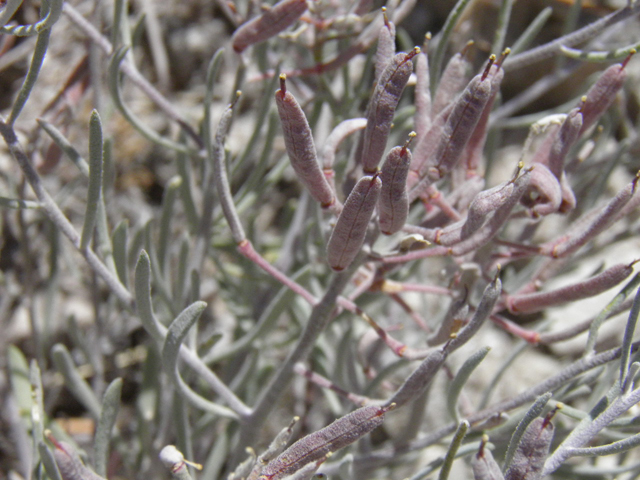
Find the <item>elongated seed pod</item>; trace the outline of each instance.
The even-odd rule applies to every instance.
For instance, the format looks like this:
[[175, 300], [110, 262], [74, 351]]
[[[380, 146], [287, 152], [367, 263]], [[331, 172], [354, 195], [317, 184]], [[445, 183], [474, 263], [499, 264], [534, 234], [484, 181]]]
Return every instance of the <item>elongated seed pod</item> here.
[[457, 53], [450, 58], [438, 82], [437, 89], [433, 101], [432, 110], [432, 114], [436, 115], [459, 95], [467, 82], [470, 64], [466, 57], [466, 52], [475, 42], [469, 41], [462, 51]]
[[541, 478], [541, 473], [549, 451], [554, 434], [554, 427], [549, 418], [536, 418], [526, 429], [517, 448], [510, 466], [505, 475], [505, 480], [537, 480]]
[[[504, 71], [501, 66], [500, 61], [491, 67], [488, 76], [491, 82], [491, 92], [490, 97], [474, 130], [465, 148], [464, 157], [464, 164], [466, 171], [466, 177], [469, 178], [479, 174], [480, 167], [483, 149], [487, 139], [487, 133], [489, 122], [489, 118], [502, 81], [504, 77]], [[510, 51], [508, 48], [502, 55], [501, 60], [503, 60]]]
[[394, 24], [388, 17], [386, 11], [386, 7], [382, 7], [384, 22], [378, 36], [378, 42], [375, 60], [375, 77], [376, 81], [381, 77], [382, 73], [394, 56], [396, 52], [395, 49], [396, 29]]
[[381, 188], [381, 182], [378, 176], [362, 176], [349, 195], [339, 216], [327, 246], [327, 260], [333, 270], [339, 271], [349, 266], [355, 258], [362, 247], [366, 234], [368, 225], [378, 200]]
[[263, 42], [276, 35], [295, 23], [307, 9], [306, 0], [282, 0], [265, 11], [259, 16], [241, 25], [235, 32], [232, 37], [232, 47], [238, 54], [245, 50], [248, 46]]
[[502, 284], [497, 274], [492, 281], [488, 284], [483, 293], [480, 303], [477, 308], [468, 324], [449, 342], [447, 351], [451, 353], [463, 345], [476, 334], [485, 321], [492, 313], [497, 302], [500, 297], [502, 290]]
[[465, 148], [491, 97], [492, 91], [489, 73], [496, 56], [492, 55], [489, 64], [483, 73], [475, 76], [469, 83], [455, 103], [452, 111], [448, 118], [436, 147], [427, 163], [428, 174], [434, 182], [445, 176], [456, 164]]
[[424, 392], [444, 363], [448, 354], [443, 349], [439, 348], [432, 351], [411, 374], [396, 392], [385, 404], [388, 405], [394, 404], [399, 407], [414, 400]]
[[48, 439], [53, 442], [55, 446], [53, 453], [58, 469], [63, 480], [104, 480], [103, 478], [84, 465], [74, 447], [63, 441], [57, 441], [49, 434]]
[[472, 201], [469, 207], [466, 220], [462, 228], [461, 237], [463, 239], [468, 237], [479, 228], [484, 225], [490, 217], [512, 194], [514, 187], [514, 183], [510, 181], [479, 193]]
[[622, 87], [626, 79], [627, 75], [625, 68], [626, 60], [624, 63], [612, 65], [605, 70], [595, 83], [582, 98], [578, 106], [581, 110], [583, 120], [583, 124], [579, 134], [584, 133], [587, 129], [597, 121], [604, 112], [608, 109], [615, 99], [617, 93]]
[[[408, 187], [410, 191], [409, 198], [410, 203], [421, 195], [424, 189], [430, 185], [430, 179], [426, 177], [427, 169], [427, 161], [438, 144], [438, 140], [441, 136], [445, 125], [453, 109], [454, 104], [451, 104], [433, 118], [428, 131], [422, 136], [418, 138], [418, 142], [413, 150], [413, 156], [408, 179]], [[426, 182], [419, 188], [415, 187], [423, 178]]]
[[286, 90], [286, 76], [281, 74], [280, 79], [281, 88], [274, 94], [284, 134], [285, 145], [292, 165], [299, 179], [309, 191], [313, 198], [317, 200], [324, 208], [331, 206], [335, 200], [334, 192], [322, 172], [318, 162], [311, 130], [304, 113], [294, 96]]
[[367, 117], [367, 124], [364, 134], [360, 161], [366, 174], [375, 173], [385, 150], [393, 119], [398, 102], [413, 70], [412, 58], [421, 51], [416, 46], [414, 50], [408, 54], [402, 53], [396, 54], [382, 73], [369, 103]]
[[338, 419], [328, 426], [297, 441], [274, 460], [267, 464], [259, 478], [263, 480], [276, 480], [292, 474], [308, 464], [326, 457], [329, 453], [334, 452], [349, 445], [370, 432], [383, 423], [385, 413], [391, 409], [391, 405], [383, 407], [371, 405], [358, 409], [353, 412]]
[[574, 108], [566, 117], [551, 146], [547, 165], [550, 171], [560, 180], [563, 175], [564, 165], [564, 160], [570, 149], [577, 141], [581, 132], [583, 123], [583, 117], [580, 108]]
[[548, 307], [570, 302], [591, 297], [599, 294], [617, 285], [626, 279], [633, 271], [632, 264], [618, 264], [587, 280], [580, 282], [548, 292], [541, 292], [510, 296], [507, 300], [507, 306], [510, 312], [515, 313], [529, 313], [536, 312]]
[[382, 233], [388, 235], [398, 232], [405, 224], [408, 216], [409, 208], [407, 189], [407, 179], [411, 158], [411, 153], [406, 145], [402, 147], [394, 147], [389, 153], [381, 170], [380, 177], [382, 185], [378, 205], [379, 224]]
[[489, 220], [480, 228], [474, 232], [468, 237], [451, 247], [449, 254], [455, 256], [463, 255], [472, 251], [476, 250], [484, 245], [493, 238], [508, 219], [513, 209], [518, 203], [530, 184], [530, 171], [526, 170], [514, 182], [514, 188], [510, 195], [495, 211]]
[[634, 195], [639, 177], [637, 175], [633, 181], [618, 193], [605, 207], [601, 208], [599, 212], [590, 212], [575, 222], [575, 226], [572, 231], [558, 239], [543, 244], [540, 248], [540, 252], [544, 255], [548, 255], [559, 258], [569, 255], [577, 250], [606, 229], [618, 219], [618, 215], [630, 201]]
[[474, 480], [504, 480], [500, 467], [493, 457], [492, 452], [485, 446], [488, 439], [485, 434], [482, 440], [478, 453], [472, 457], [471, 462], [474, 476]]

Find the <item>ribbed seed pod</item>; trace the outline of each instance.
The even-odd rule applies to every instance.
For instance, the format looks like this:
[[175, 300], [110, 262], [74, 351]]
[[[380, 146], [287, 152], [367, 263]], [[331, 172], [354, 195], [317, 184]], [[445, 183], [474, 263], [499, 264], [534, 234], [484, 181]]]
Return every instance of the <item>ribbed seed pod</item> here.
[[280, 78], [281, 88], [275, 93], [275, 97], [284, 135], [285, 144], [291, 163], [299, 178], [313, 197], [325, 208], [333, 204], [335, 200], [334, 192], [321, 170], [317, 157], [311, 130], [304, 113], [294, 96], [286, 90], [286, 75], [282, 74]]
[[58, 441], [49, 434], [48, 439], [53, 442], [55, 446], [53, 453], [57, 467], [63, 480], [105, 480], [100, 476], [84, 465], [75, 449], [69, 444], [63, 441]]
[[582, 129], [583, 119], [580, 108], [575, 108], [568, 114], [553, 141], [550, 151], [547, 165], [550, 171], [559, 179], [563, 176], [564, 160], [570, 149], [576, 143]]
[[633, 273], [633, 264], [618, 264], [587, 280], [580, 282], [548, 292], [538, 292], [512, 296], [507, 299], [507, 306], [510, 312], [515, 313], [530, 313], [539, 311], [547, 307], [570, 302], [591, 297], [606, 291], [624, 281], [627, 277]]
[[395, 147], [389, 152], [381, 170], [380, 177], [382, 184], [378, 205], [379, 224], [382, 233], [388, 235], [398, 232], [405, 224], [408, 216], [409, 208], [407, 185], [407, 180], [411, 159], [411, 153], [406, 144], [404, 147]]
[[382, 7], [382, 10], [384, 18], [384, 23], [378, 35], [378, 43], [375, 60], [375, 79], [378, 80], [389, 62], [390, 62], [395, 54], [396, 29], [394, 24], [388, 17], [386, 13], [386, 7]]
[[462, 51], [453, 55], [446, 65], [438, 82], [438, 86], [433, 101], [432, 110], [432, 114], [436, 115], [459, 95], [467, 82], [470, 63], [466, 58], [467, 51], [473, 46], [474, 42], [470, 40]]
[[583, 118], [583, 123], [580, 132], [581, 134], [597, 121], [602, 114], [608, 109], [615, 99], [617, 93], [622, 87], [626, 79], [627, 75], [625, 68], [626, 64], [630, 57], [622, 63], [612, 65], [605, 70], [595, 83], [589, 90], [586, 95], [582, 97], [580, 107]]
[[251, 45], [265, 41], [281, 32], [296, 22], [307, 9], [307, 5], [306, 0], [284, 0], [277, 3], [265, 11], [259, 16], [241, 25], [235, 32], [232, 37], [232, 47], [238, 54]]
[[416, 46], [414, 50], [408, 54], [402, 53], [396, 54], [382, 73], [369, 103], [367, 117], [367, 126], [364, 133], [362, 150], [360, 158], [364, 173], [371, 174], [375, 173], [386, 148], [386, 144], [398, 102], [413, 70], [412, 58], [421, 51]]
[[550, 448], [554, 433], [554, 427], [549, 418], [536, 418], [526, 429], [519, 444], [509, 468], [505, 476], [505, 480], [519, 480], [523, 479], [532, 480], [538, 480], [541, 476], [542, 469]]
[[446, 122], [437, 146], [433, 152], [431, 157], [427, 162], [429, 176], [435, 181], [443, 177], [455, 166], [472, 135], [474, 130], [482, 115], [484, 109], [492, 96], [492, 83], [491, 68], [496, 56], [492, 55], [488, 65], [483, 73], [475, 76], [469, 83], [459, 98], [455, 103], [453, 109]]
[[383, 423], [385, 413], [394, 406], [383, 407], [371, 405], [361, 408], [335, 421], [330, 425], [299, 440], [266, 466], [258, 479], [263, 480], [277, 480], [294, 473], [310, 463], [326, 457], [329, 453], [334, 452], [349, 445], [370, 432]]
[[362, 247], [366, 234], [368, 225], [378, 200], [381, 188], [381, 179], [376, 175], [362, 177], [355, 186], [349, 195], [339, 216], [327, 246], [327, 260], [333, 270], [339, 271], [349, 266], [355, 258]]

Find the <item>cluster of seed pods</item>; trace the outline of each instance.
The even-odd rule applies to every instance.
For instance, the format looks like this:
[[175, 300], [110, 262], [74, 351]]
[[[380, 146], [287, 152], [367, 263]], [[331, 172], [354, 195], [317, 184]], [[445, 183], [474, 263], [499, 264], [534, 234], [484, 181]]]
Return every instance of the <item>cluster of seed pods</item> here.
[[[424, 52], [417, 47], [409, 53], [395, 53], [395, 27], [383, 10], [384, 22], [378, 37], [378, 50], [375, 59], [375, 83], [364, 119], [346, 120], [336, 127], [322, 151], [322, 160], [318, 161], [312, 133], [303, 111], [294, 97], [286, 88], [286, 77], [282, 76], [276, 98], [288, 155], [298, 178], [322, 208], [337, 216], [327, 242], [326, 261], [334, 271], [344, 270], [351, 265], [367, 240], [375, 241], [377, 231], [389, 236], [401, 232], [420, 235], [434, 246], [418, 251], [388, 255], [382, 260], [386, 263], [400, 263], [431, 256], [463, 256], [473, 253], [494, 239], [511, 218], [538, 219], [549, 215], [567, 213], [576, 207], [576, 199], [565, 173], [566, 159], [580, 138], [610, 106], [625, 80], [628, 59], [605, 70], [595, 84], [571, 111], [546, 129], [545, 136], [526, 164], [521, 161], [512, 180], [485, 190], [481, 162], [492, 107], [498, 95], [504, 74], [502, 67], [510, 51], [506, 49], [499, 58], [491, 55], [485, 67], [467, 83], [465, 79], [471, 64], [467, 57], [473, 41], [447, 63], [432, 100], [426, 42]], [[617, 265], [590, 279], [554, 292], [538, 293], [525, 290], [507, 296], [498, 306], [514, 313], [529, 313], [560, 303], [593, 296], [618, 284], [631, 274], [633, 264]], [[601, 211], [575, 223], [574, 231], [532, 249], [518, 250], [516, 246], [510, 253], [515, 257], [534, 254], [559, 258], [572, 254], [614, 222], [635, 194], [635, 179]], [[415, 148], [409, 150], [409, 142], [386, 151], [396, 109], [415, 65], [415, 131], [409, 136]], [[339, 142], [362, 128], [352, 172], [363, 172], [341, 204], [335, 183], [333, 161]], [[427, 207], [421, 225], [407, 224], [411, 206], [418, 199]], [[445, 195], [439, 191], [441, 182], [448, 182], [449, 193]], [[386, 152], [386, 160], [379, 166]]]
[[[417, 47], [408, 53], [395, 53], [395, 27], [383, 11], [384, 22], [378, 37], [378, 50], [375, 59], [375, 83], [364, 118], [346, 120], [338, 125], [329, 137], [318, 160], [311, 130], [301, 107], [286, 87], [286, 77], [281, 76], [281, 88], [275, 94], [288, 155], [299, 180], [324, 210], [336, 216], [327, 241], [326, 261], [334, 271], [344, 270], [351, 265], [368, 241], [372, 246], [378, 232], [388, 236], [400, 233], [418, 235], [431, 246], [408, 252], [400, 246], [399, 252], [375, 257], [388, 264], [402, 263], [432, 256], [461, 257], [475, 253], [494, 239], [511, 218], [525, 218], [534, 221], [553, 214], [565, 214], [576, 208], [576, 198], [565, 170], [565, 165], [575, 146], [610, 106], [625, 80], [627, 60], [606, 69], [573, 109], [544, 126], [544, 136], [526, 163], [520, 161], [511, 180], [486, 190], [482, 173], [482, 154], [487, 136], [490, 114], [504, 76], [503, 66], [510, 52], [507, 48], [499, 58], [492, 54], [481, 71], [466, 82], [466, 73], [471, 64], [467, 57], [473, 41], [451, 59], [444, 69], [432, 99], [426, 37], [424, 51]], [[565, 235], [537, 246], [510, 244], [503, 256], [508, 259], [536, 255], [559, 258], [571, 255], [618, 219], [638, 202], [634, 198], [637, 181], [635, 177], [632, 182], [605, 206], [580, 218]], [[538, 293], [526, 288], [505, 297], [495, 309], [506, 309], [515, 314], [535, 312], [556, 304], [593, 296], [620, 283], [632, 273], [633, 263], [617, 265], [590, 279], [553, 292]], [[386, 150], [396, 109], [415, 68], [415, 130], [405, 144]], [[351, 172], [361, 172], [361, 178], [354, 177], [343, 204], [335, 184], [333, 160], [340, 141], [362, 129]], [[421, 203], [426, 207], [420, 224], [407, 224], [413, 203]]]

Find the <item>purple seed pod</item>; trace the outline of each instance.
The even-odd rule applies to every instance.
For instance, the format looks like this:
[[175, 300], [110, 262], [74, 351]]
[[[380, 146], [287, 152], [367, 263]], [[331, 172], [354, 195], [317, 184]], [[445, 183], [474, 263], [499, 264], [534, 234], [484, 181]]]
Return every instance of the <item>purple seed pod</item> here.
[[492, 94], [491, 79], [489, 75], [492, 66], [495, 61], [495, 55], [492, 55], [487, 66], [482, 74], [476, 75], [469, 83], [460, 97], [456, 100], [438, 141], [437, 145], [427, 161], [427, 173], [431, 178], [432, 182], [441, 179], [455, 166], [462, 154]]
[[606, 229], [618, 219], [619, 214], [630, 201], [634, 195], [639, 177], [637, 174], [631, 183], [630, 183], [622, 190], [603, 208], [598, 211], [593, 211], [589, 212], [580, 219], [574, 222], [574, 229], [567, 234], [557, 239], [541, 245], [540, 250], [541, 254], [560, 258], [569, 255], [577, 250]]
[[619, 284], [627, 278], [633, 271], [633, 264], [618, 264], [587, 280], [548, 292], [529, 293], [520, 295], [516, 294], [508, 297], [506, 303], [507, 307], [511, 313], [533, 313], [544, 309], [548, 307], [570, 302], [591, 297], [599, 294]]
[[583, 117], [579, 108], [575, 108], [569, 112], [562, 125], [558, 131], [551, 146], [547, 163], [549, 169], [559, 180], [563, 175], [564, 165], [564, 161], [571, 147], [575, 144], [579, 137], [583, 124]]
[[478, 453], [472, 457], [471, 462], [474, 476], [474, 480], [504, 480], [500, 467], [493, 457], [491, 452], [489, 449], [485, 448], [488, 441], [488, 436], [484, 435], [482, 439]]
[[480, 174], [478, 172], [481, 161], [483, 149], [486, 141], [490, 115], [502, 81], [504, 77], [504, 71], [501, 65], [511, 50], [507, 48], [496, 63], [491, 66], [488, 76], [491, 82], [491, 92], [490, 97], [474, 130], [465, 148], [464, 157], [464, 165], [466, 172], [466, 177], [469, 178]]
[[510, 181], [479, 193], [470, 204], [466, 220], [462, 228], [461, 235], [462, 239], [467, 238], [478, 229], [483, 226], [493, 213], [501, 207], [508, 198], [512, 195], [514, 188], [514, 182]]
[[370, 432], [383, 423], [385, 413], [394, 407], [394, 405], [380, 406], [369, 405], [356, 410], [351, 413], [340, 418], [328, 426], [297, 441], [274, 460], [268, 463], [258, 479], [265, 480], [277, 480], [294, 473], [310, 463], [324, 458], [329, 454], [349, 445]]
[[389, 153], [381, 170], [380, 177], [382, 184], [378, 204], [379, 225], [382, 233], [386, 235], [390, 235], [401, 230], [406, 222], [409, 211], [409, 207], [407, 191], [407, 177], [411, 160], [411, 151], [407, 148], [409, 143], [415, 136], [415, 132], [411, 132], [409, 141], [402, 147], [395, 147]]
[[416, 185], [426, 176], [427, 170], [426, 163], [437, 145], [438, 141], [442, 134], [445, 125], [453, 109], [454, 104], [450, 104], [434, 118], [426, 134], [418, 138], [418, 141], [413, 151], [413, 156], [408, 179], [408, 187], [410, 191], [409, 198], [410, 203], [417, 198], [430, 183], [429, 178], [425, 179], [427, 181], [420, 190], [414, 190]]
[[462, 50], [462, 51], [453, 55], [447, 64], [439, 80], [433, 101], [432, 110], [432, 115], [436, 115], [440, 112], [458, 96], [465, 86], [468, 78], [467, 73], [470, 67], [470, 63], [466, 58], [466, 54], [470, 48], [475, 44], [470, 40]]
[[380, 78], [382, 73], [394, 56], [396, 52], [395, 37], [396, 39], [396, 29], [394, 23], [388, 19], [386, 7], [382, 7], [382, 11], [384, 19], [384, 23], [378, 35], [378, 42], [375, 60], [375, 78], [376, 82]]
[[390, 405], [395, 404], [398, 408], [409, 402], [414, 400], [422, 394], [431, 382], [446, 360], [448, 354], [444, 349], [438, 348], [433, 350], [411, 374], [402, 385], [395, 393], [384, 405]]
[[583, 120], [583, 124], [579, 134], [584, 133], [587, 129], [597, 121], [604, 112], [608, 109], [615, 99], [617, 93], [622, 87], [626, 79], [627, 73], [625, 67], [631, 56], [631, 55], [621, 63], [613, 65], [607, 68], [601, 75], [595, 83], [581, 100], [581, 104], [577, 106], [581, 109]]
[[554, 427], [550, 420], [549, 415], [545, 418], [537, 418], [532, 421], [525, 431], [517, 448], [511, 463], [505, 475], [505, 480], [536, 480], [540, 479], [543, 466], [548, 454], [554, 434]]
[[381, 189], [381, 181], [377, 175], [362, 177], [355, 186], [346, 200], [327, 245], [327, 260], [333, 270], [340, 271], [349, 266], [355, 258], [363, 245], [369, 223], [378, 200]]
[[299, 179], [309, 191], [313, 198], [317, 200], [324, 208], [330, 207], [335, 201], [334, 193], [322, 172], [318, 163], [311, 130], [304, 113], [294, 96], [286, 90], [286, 77], [283, 73], [280, 77], [281, 88], [274, 94], [284, 134], [285, 145], [292, 165]]
[[393, 119], [398, 102], [413, 70], [412, 58], [420, 52], [420, 48], [416, 47], [413, 51], [407, 54], [403, 53], [396, 54], [382, 73], [376, 86], [368, 107], [367, 124], [363, 137], [362, 150], [359, 163], [363, 166], [363, 171], [367, 174], [375, 173], [385, 150]]
[[429, 129], [431, 124], [431, 100], [430, 87], [429, 64], [427, 53], [427, 43], [431, 38], [431, 34], [427, 32], [421, 53], [417, 55], [415, 62], [416, 85], [415, 86], [414, 100], [416, 111], [414, 118], [414, 122], [415, 130], [419, 138], [423, 137]]
[[521, 203], [530, 209], [531, 217], [536, 218], [552, 214], [558, 211], [562, 202], [562, 191], [560, 183], [552, 172], [544, 164], [537, 164], [532, 168], [531, 177], [531, 184], [526, 194], [522, 196]]
[[63, 480], [104, 480], [103, 478], [84, 465], [74, 447], [66, 442], [57, 440], [50, 434], [46, 436], [55, 446], [53, 453], [59, 471]]
[[232, 37], [232, 45], [234, 50], [239, 54], [251, 45], [263, 42], [283, 31], [297, 21], [307, 9], [307, 5], [306, 0], [282, 0], [269, 8], [259, 16], [241, 25], [235, 32]]
[[514, 187], [509, 197], [497, 209], [486, 223], [467, 238], [452, 246], [449, 251], [449, 255], [460, 256], [475, 250], [483, 246], [493, 238], [508, 219], [512, 211], [530, 185], [530, 170], [525, 170], [513, 183]]

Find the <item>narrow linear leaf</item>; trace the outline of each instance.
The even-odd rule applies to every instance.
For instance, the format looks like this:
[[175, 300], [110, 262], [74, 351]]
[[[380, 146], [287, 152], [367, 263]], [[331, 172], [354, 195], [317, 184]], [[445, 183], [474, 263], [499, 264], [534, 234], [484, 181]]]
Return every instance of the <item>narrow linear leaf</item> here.
[[[38, 35], [30, 66], [21, 88], [16, 99], [13, 104], [11, 111], [7, 120], [8, 126], [13, 126], [27, 101], [39, 75], [48, 47], [51, 29], [44, 29]], [[56, 2], [62, 3], [62, 0], [56, 0]]]
[[510, 466], [522, 437], [530, 423], [537, 418], [542, 412], [545, 406], [552, 396], [551, 392], [548, 392], [540, 396], [539, 396], [520, 422], [516, 428], [511, 438], [505, 458], [503, 466], [503, 471], [507, 471]]
[[44, 466], [46, 472], [48, 476], [51, 480], [63, 480], [57, 465], [53, 454], [49, 448], [43, 440], [38, 441], [38, 448], [40, 459]]
[[107, 470], [107, 464], [109, 449], [109, 442], [119, 409], [123, 381], [122, 378], [117, 378], [111, 382], [106, 390], [103, 399], [101, 413], [96, 429], [94, 440], [94, 462], [96, 473], [101, 476], [106, 478]]
[[162, 329], [153, 312], [151, 301], [151, 292], [150, 281], [151, 273], [150, 258], [146, 251], [142, 250], [135, 270], [135, 291], [137, 312], [144, 327], [151, 336], [158, 342], [164, 342], [165, 337]]
[[194, 303], [181, 312], [169, 327], [162, 351], [162, 359], [165, 370], [184, 397], [192, 403], [196, 407], [206, 411], [230, 418], [238, 418], [234, 412], [227, 408], [209, 401], [194, 391], [185, 383], [180, 375], [178, 368], [178, 357], [182, 342], [190, 329], [198, 319], [207, 305], [205, 302], [199, 301]]
[[96, 110], [91, 113], [89, 137], [89, 181], [86, 210], [80, 245], [80, 249], [83, 251], [88, 248], [93, 236], [94, 229], [96, 224], [98, 208], [102, 192], [103, 156], [103, 136], [100, 116]]
[[450, 385], [447, 396], [447, 407], [450, 415], [454, 421], [459, 421], [459, 417], [457, 409], [458, 399], [463, 387], [475, 369], [484, 359], [491, 349], [490, 347], [483, 347], [466, 360], [457, 373]]
[[0, 13], [0, 27], [4, 27], [10, 20], [22, 3], [22, 0], [8, 0], [4, 6], [3, 10]]
[[159, 228], [159, 235], [157, 251], [157, 255], [161, 272], [165, 273], [167, 271], [168, 255], [168, 247], [171, 237], [171, 221], [174, 215], [174, 208], [178, 193], [182, 183], [182, 178], [178, 176], [174, 176], [169, 182], [165, 190]]
[[447, 480], [449, 476], [454, 459], [455, 461], [456, 454], [462, 443], [465, 437], [470, 425], [468, 421], [464, 420], [460, 422], [451, 442], [439, 473], [438, 480]]
[[[8, 349], [8, 361], [10, 378], [13, 394], [19, 411], [29, 413], [31, 410], [33, 402], [29, 368], [25, 355], [16, 347], [11, 344]], [[27, 416], [22, 418], [28, 418]]]
[[108, 82], [111, 95], [114, 103], [120, 112], [131, 125], [142, 135], [147, 139], [157, 145], [180, 152], [189, 153], [195, 153], [186, 146], [170, 140], [160, 135], [149, 127], [139, 118], [133, 114], [133, 113], [125, 103], [122, 94], [120, 82], [120, 66], [128, 52], [129, 48], [123, 45], [114, 53], [109, 66], [109, 77]]
[[603, 322], [606, 320], [610, 312], [615, 310], [631, 293], [635, 289], [640, 285], [640, 274], [636, 274], [602, 311], [598, 315], [591, 324], [585, 348], [585, 355], [590, 355], [594, 353], [598, 335], [598, 331]]
[[435, 92], [440, 76], [443, 61], [449, 38], [457, 22], [470, 0], [459, 0], [453, 8], [447, 18], [437, 41], [437, 46], [431, 63], [430, 61], [430, 78], [432, 79], [431, 88], [432, 97]]
[[125, 219], [118, 224], [114, 230], [112, 235], [113, 257], [119, 280], [126, 286], [128, 285], [128, 272], [127, 249], [128, 221]]
[[541, 31], [553, 12], [552, 7], [547, 7], [541, 11], [518, 38], [511, 48], [511, 54], [514, 55], [519, 53], [529, 46], [538, 33]]
[[70, 354], [66, 347], [61, 344], [57, 344], [52, 347], [52, 354], [54, 363], [58, 371], [63, 375], [66, 385], [79, 402], [87, 409], [92, 417], [97, 421], [100, 417], [101, 406], [99, 401], [90, 387], [82, 377], [74, 364]]
[[74, 146], [69, 141], [54, 125], [47, 121], [40, 118], [36, 120], [38, 123], [54, 142], [76, 166], [83, 175], [87, 177], [89, 176], [89, 165]]

